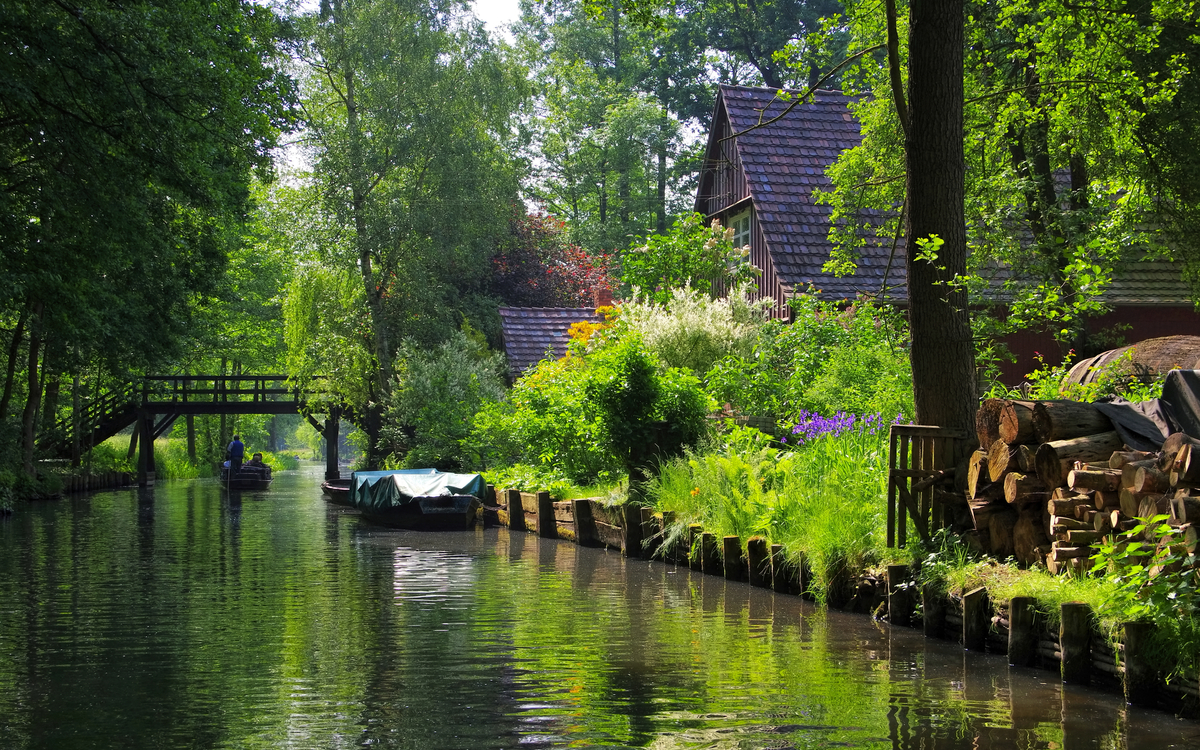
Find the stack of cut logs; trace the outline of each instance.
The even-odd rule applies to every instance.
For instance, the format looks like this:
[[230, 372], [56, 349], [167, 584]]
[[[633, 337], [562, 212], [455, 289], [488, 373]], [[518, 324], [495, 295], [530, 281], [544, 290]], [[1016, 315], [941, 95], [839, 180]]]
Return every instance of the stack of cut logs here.
[[1093, 546], [1106, 535], [1133, 529], [1138, 520], [1164, 514], [1175, 531], [1160, 542], [1194, 554], [1200, 518], [1200, 442], [1182, 433], [1171, 434], [1156, 453], [1129, 450], [1106, 416], [1090, 404], [1068, 401], [1023, 401], [990, 399], [977, 412], [976, 427], [981, 447], [968, 463], [967, 494], [979, 541], [994, 557], [1014, 557], [1025, 566], [1040, 563], [1052, 572], [1089, 570]]

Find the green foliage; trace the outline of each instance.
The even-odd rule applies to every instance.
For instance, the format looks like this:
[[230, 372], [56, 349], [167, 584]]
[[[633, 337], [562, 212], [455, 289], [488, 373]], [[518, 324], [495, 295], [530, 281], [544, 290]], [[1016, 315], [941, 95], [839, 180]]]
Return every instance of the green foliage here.
[[480, 338], [473, 338], [457, 331], [448, 341], [433, 351], [421, 350], [409, 341], [399, 349], [395, 371], [395, 382], [386, 412], [382, 436], [404, 468], [437, 468], [443, 470], [462, 469], [469, 461], [464, 455], [462, 446], [469, 434], [474, 416], [486, 402], [497, 402], [504, 397], [504, 361], [502, 355], [488, 350]]
[[602, 448], [602, 429], [597, 416], [586, 411], [583, 385], [587, 377], [587, 365], [581, 357], [570, 357], [558, 360], [544, 360], [514, 383], [506, 402], [485, 403], [477, 415], [466, 447], [475, 452], [474, 465], [490, 468], [529, 463], [545, 471], [551, 467], [577, 483], [588, 483], [599, 477], [614, 476], [620, 469], [617, 459]]
[[683, 538], [689, 523], [701, 523], [707, 532], [743, 538], [758, 534], [782, 545], [793, 560], [803, 553], [814, 571], [819, 596], [823, 597], [847, 575], [863, 571], [885, 556], [883, 531], [887, 467], [886, 436], [858, 429], [837, 435], [823, 435], [808, 441], [796, 451], [781, 451], [766, 444], [765, 437], [743, 429], [734, 433], [727, 445], [664, 462], [658, 475], [649, 480], [648, 492], [658, 510], [675, 511], [676, 523], [668, 532], [668, 544]]
[[611, 332], [575, 347], [569, 355], [557, 361], [544, 360], [516, 382], [506, 402], [484, 405], [476, 417], [473, 430], [465, 444], [478, 454], [474, 463], [492, 468], [530, 463], [543, 471], [556, 471], [580, 486], [611, 479], [634, 469], [646, 468], [657, 457], [671, 455], [702, 438], [710, 403], [696, 377], [675, 368], [661, 368], [636, 336]]
[[579, 489], [569, 478], [554, 467], [541, 465], [517, 464], [511, 466], [495, 468], [483, 473], [486, 481], [497, 488], [513, 489], [525, 492], [548, 491], [555, 500], [564, 500]]
[[1107, 364], [1089, 368], [1092, 379], [1089, 383], [1068, 383], [1067, 377], [1072, 367], [1073, 352], [1059, 365], [1048, 365], [1040, 353], [1036, 357], [1040, 367], [1027, 375], [1027, 385], [1020, 388], [1010, 389], [998, 383], [993, 386], [987, 397], [1045, 400], [1062, 399], [1084, 402], [1091, 402], [1105, 396], [1119, 396], [1132, 401], [1144, 401], [1161, 397], [1163, 380], [1157, 379], [1146, 382], [1138, 376], [1133, 361], [1133, 351], [1128, 351]]
[[1195, 655], [1200, 652], [1200, 576], [1196, 567], [1200, 560], [1194, 552], [1188, 552], [1180, 531], [1168, 524], [1166, 514], [1140, 520], [1138, 525], [1119, 537], [1109, 536], [1100, 542], [1094, 555], [1092, 572], [1102, 577], [1114, 589], [1098, 612], [1117, 621], [1146, 621], [1155, 624], [1159, 636], [1171, 644], [1171, 654], [1158, 654], [1162, 663], [1155, 665], [1175, 674], [1196, 668]]
[[894, 311], [866, 299], [844, 308], [806, 294], [793, 298], [794, 322], [789, 325], [772, 322], [761, 328], [752, 356], [720, 359], [706, 377], [711, 394], [741, 413], [795, 422], [803, 411], [831, 414], [839, 412], [912, 416], [912, 381], [907, 349], [907, 329], [902, 318]]
[[81, 463], [85, 470], [95, 473], [115, 471], [120, 472], [135, 472], [135, 466], [128, 456], [127, 448], [119, 443], [128, 442], [128, 438], [122, 436], [118, 438], [112, 438], [96, 446], [82, 457]]
[[622, 282], [657, 304], [669, 306], [672, 300], [672, 291], [689, 287], [701, 293], [710, 294], [717, 283], [726, 288], [733, 288], [755, 280], [760, 271], [747, 262], [748, 248], [735, 248], [732, 243], [734, 230], [722, 228], [717, 220], [707, 227], [702, 216], [693, 213], [686, 215], [675, 222], [669, 233], [652, 235], [643, 244], [632, 247], [621, 256]]

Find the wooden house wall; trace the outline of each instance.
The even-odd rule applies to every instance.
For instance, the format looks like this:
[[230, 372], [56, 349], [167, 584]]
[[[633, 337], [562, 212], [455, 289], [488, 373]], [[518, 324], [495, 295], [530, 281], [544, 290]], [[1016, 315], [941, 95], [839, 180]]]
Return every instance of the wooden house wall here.
[[[705, 160], [706, 164], [702, 177], [697, 209], [706, 216], [719, 219], [727, 227], [731, 216], [752, 207], [747, 182], [734, 140], [724, 140], [731, 132], [729, 120], [722, 102], [717, 110]], [[750, 263], [763, 271], [758, 283], [760, 295], [773, 299], [772, 317], [786, 319], [790, 317], [786, 291], [780, 283], [768, 250], [764, 234], [758, 221], [756, 210], [752, 210]], [[728, 291], [720, 284], [715, 290], [719, 295]]]

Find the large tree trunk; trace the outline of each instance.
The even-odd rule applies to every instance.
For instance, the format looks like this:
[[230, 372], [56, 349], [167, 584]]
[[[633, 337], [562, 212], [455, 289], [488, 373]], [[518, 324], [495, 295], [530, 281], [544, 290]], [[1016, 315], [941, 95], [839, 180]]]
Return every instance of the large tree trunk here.
[[22, 311], [14, 330], [10, 341], [7, 366], [3, 394], [0, 398], [0, 423], [7, 419], [15, 377], [16, 365], [20, 347], [24, 337], [24, 329], [28, 315], [27, 311]]
[[40, 302], [33, 306], [30, 318], [30, 340], [28, 350], [27, 377], [28, 391], [25, 407], [22, 416], [22, 460], [24, 472], [32, 477], [35, 473], [34, 464], [37, 418], [41, 397], [41, 385], [39, 377], [39, 357], [41, 346], [40, 315], [43, 307]]
[[[905, 138], [908, 204], [906, 228], [909, 311], [912, 339], [911, 354], [917, 422], [973, 432], [976, 401], [974, 354], [965, 291], [952, 282], [966, 271], [966, 240], [964, 206], [963, 101], [963, 0], [913, 0], [910, 6], [908, 130]], [[936, 235], [942, 241], [933, 260], [917, 259], [923, 248], [918, 242]]]

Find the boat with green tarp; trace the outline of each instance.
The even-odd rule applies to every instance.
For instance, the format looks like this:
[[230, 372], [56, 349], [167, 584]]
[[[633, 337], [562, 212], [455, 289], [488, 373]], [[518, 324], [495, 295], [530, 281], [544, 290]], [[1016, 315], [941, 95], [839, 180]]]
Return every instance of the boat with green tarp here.
[[481, 508], [486, 486], [481, 474], [458, 474], [441, 472], [434, 469], [414, 469], [416, 470], [357, 471], [352, 474], [350, 482], [349, 503], [370, 520], [387, 525], [416, 530], [440, 530], [463, 529], [473, 526]]

